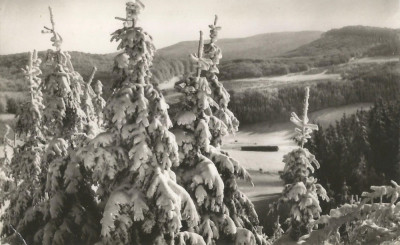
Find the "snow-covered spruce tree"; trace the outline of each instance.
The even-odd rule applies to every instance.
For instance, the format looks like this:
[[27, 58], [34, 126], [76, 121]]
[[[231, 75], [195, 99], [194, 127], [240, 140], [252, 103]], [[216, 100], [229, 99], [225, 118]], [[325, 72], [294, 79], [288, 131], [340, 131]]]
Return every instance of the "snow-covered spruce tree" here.
[[102, 96], [103, 92], [103, 86], [100, 80], [96, 80], [98, 81], [94, 84], [94, 90], [95, 96], [93, 99], [93, 103], [95, 114], [96, 116], [97, 114], [97, 124], [101, 127], [103, 123], [103, 110], [105, 106], [106, 102], [103, 98]]
[[[124, 27], [118, 30], [112, 34], [112, 40], [120, 41], [118, 48], [125, 50], [115, 58], [115, 70], [119, 72], [120, 77], [114, 84], [114, 91], [104, 109], [105, 131], [96, 137], [82, 150], [80, 154], [86, 167], [93, 171], [93, 178], [97, 183], [97, 197], [99, 198], [103, 216], [101, 220], [101, 244], [204, 244], [202, 237], [195, 233], [190, 232], [191, 228], [198, 225], [199, 219], [195, 205], [190, 196], [183, 187], [176, 183], [175, 175], [170, 167], [179, 165], [178, 150], [174, 135], [168, 130], [172, 125], [167, 112], [168, 106], [161, 95], [150, 83], [152, 61], [155, 51], [151, 36], [147, 34], [144, 30], [136, 25], [139, 12], [145, 6], [139, 1], [126, 3], [126, 18], [116, 18], [124, 20]], [[188, 231], [180, 232], [181, 226], [188, 227]]]
[[[216, 103], [210, 103], [212, 114], [210, 114], [209, 126], [211, 134], [210, 144], [212, 145], [210, 157], [215, 164], [225, 184], [224, 193], [224, 204], [228, 207], [231, 218], [234, 220], [237, 227], [243, 227], [248, 229], [254, 233], [256, 239], [259, 244], [265, 243], [264, 237], [261, 234], [261, 227], [258, 226], [259, 222], [253, 205], [242, 192], [238, 190], [236, 179], [241, 178], [251, 180], [246, 170], [234, 159], [224, 152], [219, 149], [222, 143], [222, 138], [228, 133], [235, 134], [238, 130], [239, 122], [234, 115], [228, 108], [230, 96], [224, 87], [222, 83], [218, 81], [218, 68], [219, 62], [222, 57], [222, 51], [216, 44], [218, 37], [218, 32], [222, 29], [217, 24], [218, 16], [215, 15], [214, 23], [209, 25], [210, 31], [210, 42], [204, 46], [204, 54], [205, 58], [209, 58], [212, 62], [209, 68], [206, 72], [207, 81], [209, 81], [211, 92], [211, 97]], [[229, 166], [234, 165], [234, 172]]]
[[95, 100], [96, 95], [90, 85], [97, 69], [94, 67], [91, 76], [86, 83], [80, 74], [75, 70], [71, 61], [71, 57], [68, 52], [62, 50], [62, 45], [63, 39], [60, 34], [55, 31], [55, 25], [51, 9], [49, 7], [51, 20], [52, 28], [45, 27], [44, 33], [52, 33], [51, 41], [56, 50], [49, 49], [46, 56], [46, 66], [50, 67], [51, 72], [46, 77], [44, 83], [41, 84], [41, 88], [44, 93], [44, 104], [46, 108], [44, 116], [44, 122], [48, 135], [60, 136], [70, 140], [78, 134], [83, 132], [89, 135], [93, 135], [97, 133], [99, 128], [96, 124], [97, 119], [94, 113], [93, 101]]
[[100, 228], [100, 212], [97, 207], [95, 195], [91, 187], [92, 183], [91, 172], [86, 170], [83, 163], [79, 162], [75, 151], [88, 143], [86, 142], [97, 135], [99, 131], [98, 120], [94, 112], [92, 100], [95, 95], [90, 86], [96, 69], [94, 68], [88, 82], [85, 82], [80, 74], [74, 70], [69, 54], [61, 49], [62, 38], [56, 31], [52, 13], [50, 8], [50, 17], [53, 28], [46, 28], [53, 36], [51, 40], [56, 51], [49, 50], [47, 56], [47, 60], [53, 71], [47, 76], [43, 85], [45, 107], [44, 120], [49, 140], [46, 148], [44, 165], [47, 169], [45, 192], [47, 197], [41, 204], [41, 210], [45, 223], [42, 230], [38, 233], [35, 241], [39, 241], [43, 244], [89, 244], [98, 240]]
[[[299, 239], [306, 244], [323, 244], [327, 243], [332, 244], [396, 244], [400, 236], [400, 202], [398, 201], [400, 194], [400, 187], [395, 181], [391, 181], [392, 186], [371, 186], [372, 192], [366, 192], [362, 193], [363, 200], [345, 204], [335, 209], [330, 210], [330, 215], [323, 215], [317, 220], [310, 223], [309, 226], [324, 225], [322, 229], [312, 231], [311, 233]], [[347, 237], [341, 237], [339, 231], [341, 226], [346, 226]], [[383, 202], [384, 199], [391, 202]]]
[[[197, 74], [189, 76], [175, 84], [175, 88], [184, 95], [183, 100], [180, 105], [180, 109], [175, 118], [176, 124], [174, 130], [180, 150], [180, 165], [176, 170], [179, 183], [185, 186], [195, 201], [201, 217], [200, 225], [195, 231], [205, 239], [207, 245], [217, 242], [227, 242], [233, 244], [266, 244], [265, 239], [258, 226], [258, 219], [253, 205], [247, 197], [237, 189], [236, 177], [251, 179], [246, 170], [240, 166], [238, 162], [219, 150], [220, 139], [226, 132], [228, 126], [220, 119], [213, 115], [213, 107], [220, 107], [211, 97], [212, 91], [206, 77], [201, 76], [202, 71], [215, 72], [209, 67], [216, 65], [219, 58], [214, 60], [203, 57], [203, 41], [202, 32], [200, 32], [198, 55], [190, 55], [197, 68]], [[212, 137], [210, 128], [214, 131], [216, 147], [211, 144]], [[207, 57], [212, 57], [211, 50]]]
[[33, 235], [30, 231], [35, 230], [38, 224], [42, 224], [41, 220], [35, 220], [35, 214], [34, 207], [40, 202], [43, 197], [44, 190], [41, 161], [45, 147], [45, 140], [42, 133], [42, 115], [44, 107], [42, 103], [42, 94], [39, 88], [42, 80], [38, 77], [41, 73], [40, 67], [41, 61], [38, 57], [36, 51], [29, 53], [28, 65], [23, 70], [27, 82], [30, 88], [30, 100], [23, 105], [20, 112], [17, 116], [17, 120], [15, 132], [18, 138], [21, 143], [14, 147], [14, 153], [9, 166], [9, 176], [12, 181], [8, 187], [9, 189], [3, 200], [9, 200], [10, 204], [6, 210], [2, 220], [4, 225], [3, 234], [9, 235], [14, 233], [13, 227], [19, 231], [28, 242], [33, 241]]
[[[211, 140], [211, 144], [216, 147], [220, 146], [222, 142], [222, 137], [228, 133], [234, 133], [238, 131], [239, 122], [234, 115], [228, 108], [228, 104], [230, 100], [230, 96], [221, 82], [219, 82], [217, 74], [219, 73], [218, 65], [220, 60], [222, 57], [222, 51], [216, 44], [218, 37], [218, 32], [222, 29], [217, 24], [218, 16], [216, 15], [213, 25], [209, 25], [210, 31], [210, 42], [204, 45], [204, 56], [212, 61], [210, 67], [206, 73], [206, 75], [211, 91], [211, 96], [217, 104], [213, 104], [211, 108], [212, 108], [213, 115], [210, 119], [210, 129], [212, 137]], [[221, 119], [216, 121], [215, 118]]]
[[281, 175], [285, 185], [280, 198], [277, 202], [275, 207], [278, 211], [281, 204], [289, 205], [290, 209], [289, 225], [290, 223], [289, 234], [292, 239], [297, 240], [302, 236], [309, 233], [312, 227], [308, 225], [320, 216], [321, 208], [319, 203], [318, 196], [325, 200], [329, 200], [325, 190], [321, 185], [317, 183], [317, 179], [311, 176], [315, 169], [313, 165], [319, 169], [319, 164], [315, 157], [304, 146], [313, 130], [317, 130], [318, 126], [313, 124], [309, 124], [309, 120], [307, 114], [308, 110], [309, 88], [305, 88], [305, 98], [304, 103], [303, 118], [301, 119], [293, 112], [290, 119], [295, 125], [300, 127], [295, 129], [296, 135], [296, 141], [300, 143], [300, 147], [290, 152], [283, 157], [283, 161], [285, 165]]
[[[32, 140], [24, 142], [22, 150], [28, 152], [15, 152], [13, 159], [15, 163], [13, 176], [19, 193], [10, 198], [11, 205], [7, 212], [8, 222], [14, 226], [26, 240], [28, 244], [83, 244], [92, 243], [99, 238], [100, 216], [92, 189], [91, 175], [76, 159], [75, 148], [85, 144], [88, 139], [96, 134], [97, 125], [94, 118], [83, 110], [87, 104], [85, 100], [85, 83], [79, 73], [74, 71], [69, 54], [61, 49], [62, 38], [55, 30], [53, 16], [50, 8], [50, 16], [52, 28], [45, 27], [47, 31], [53, 35], [51, 39], [56, 50], [49, 50], [46, 57], [46, 63], [50, 68], [50, 72], [43, 82], [34, 78], [37, 94], [43, 91], [43, 113], [37, 110], [37, 103], [32, 103], [32, 109], [21, 115], [16, 128], [29, 135]], [[28, 74], [40, 71], [31, 69]], [[37, 97], [33, 96], [32, 102]]]

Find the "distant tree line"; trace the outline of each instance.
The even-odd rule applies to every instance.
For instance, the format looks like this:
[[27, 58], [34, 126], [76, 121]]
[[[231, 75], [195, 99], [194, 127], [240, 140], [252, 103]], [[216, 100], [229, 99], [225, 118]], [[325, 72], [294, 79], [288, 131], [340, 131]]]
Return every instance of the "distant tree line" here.
[[317, 177], [326, 188], [333, 199], [329, 208], [341, 204], [350, 200], [352, 195], [358, 195], [364, 191], [367, 191], [371, 185], [378, 185], [389, 184], [391, 179], [397, 181], [400, 179], [400, 150], [399, 146], [400, 130], [400, 100], [388, 101], [379, 99], [370, 111], [360, 111], [353, 115], [349, 116], [344, 115], [341, 120], [325, 129], [321, 128], [318, 132], [314, 133], [311, 140], [307, 145], [311, 152], [316, 155], [321, 167], [316, 173]]
[[[389, 100], [397, 98], [400, 90], [400, 71], [398, 62], [378, 65], [364, 69], [358, 69], [346, 71], [346, 79], [334, 82], [330, 81], [318, 83], [309, 87], [313, 96], [310, 97], [310, 112], [330, 107], [339, 106], [355, 103], [364, 102], [374, 102], [377, 98], [381, 97]], [[260, 90], [248, 90], [244, 92], [238, 92], [230, 91], [231, 97], [231, 102], [229, 106], [241, 123], [241, 125], [265, 121], [274, 122], [287, 120], [291, 112], [300, 110], [299, 106], [303, 99], [303, 90], [302, 86], [288, 86], [279, 88]]]

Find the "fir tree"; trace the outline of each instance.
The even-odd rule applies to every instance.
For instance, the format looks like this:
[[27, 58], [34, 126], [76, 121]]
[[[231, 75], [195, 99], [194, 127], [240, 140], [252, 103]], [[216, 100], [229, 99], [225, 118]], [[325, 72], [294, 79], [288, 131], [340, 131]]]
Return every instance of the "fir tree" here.
[[314, 166], [319, 169], [319, 164], [314, 155], [312, 155], [304, 145], [311, 136], [312, 131], [318, 129], [317, 125], [309, 124], [308, 113], [309, 88], [307, 86], [305, 97], [303, 111], [303, 118], [300, 119], [293, 111], [290, 119], [295, 125], [300, 127], [295, 129], [297, 142], [300, 142], [300, 147], [286, 154], [283, 159], [285, 166], [281, 176], [284, 181], [285, 185], [282, 196], [278, 201], [275, 208], [279, 210], [279, 206], [284, 204], [290, 206], [290, 211], [289, 224], [290, 222], [289, 234], [292, 239], [297, 240], [302, 236], [310, 232], [312, 227], [308, 225], [315, 219], [320, 217], [321, 209], [318, 196], [325, 200], [329, 200], [325, 190], [321, 185], [317, 183], [317, 179], [311, 176], [315, 169]]
[[[79, 73], [74, 71], [69, 54], [61, 49], [63, 39], [56, 31], [51, 8], [49, 8], [52, 28], [45, 27], [45, 32], [53, 34], [51, 40], [56, 50], [49, 50], [46, 57], [46, 62], [51, 71], [46, 77], [44, 83], [36, 76], [40, 74], [40, 61], [35, 54], [25, 72], [31, 85], [31, 100], [29, 104], [19, 117], [17, 125], [20, 134], [26, 134], [27, 138], [14, 156], [13, 173], [16, 189], [10, 199], [11, 206], [7, 211], [7, 222], [17, 229], [29, 244], [71, 244], [92, 243], [98, 239], [99, 215], [91, 186], [91, 176], [77, 160], [74, 148], [81, 147], [91, 137], [97, 134], [98, 126], [94, 121], [98, 119], [81, 108], [88, 108], [87, 97], [85, 93], [85, 83]], [[43, 92], [43, 106], [42, 101], [41, 92]]]
[[76, 153], [76, 149], [81, 147], [99, 132], [90, 97], [95, 93], [90, 94], [89, 86], [94, 74], [94, 70], [87, 84], [80, 74], [74, 70], [69, 54], [61, 49], [62, 37], [56, 32], [52, 13], [50, 8], [50, 18], [53, 28], [46, 28], [53, 36], [51, 40], [56, 50], [48, 52], [47, 61], [54, 70], [46, 78], [43, 88], [45, 92], [45, 124], [51, 131], [45, 154], [45, 166], [48, 166], [45, 190], [48, 197], [42, 204], [42, 212], [45, 222], [42, 239], [42, 244], [67, 244], [92, 243], [98, 239], [100, 215], [92, 188], [91, 173], [84, 168], [83, 164], [79, 163]]
[[222, 83], [218, 81], [218, 65], [222, 56], [222, 51], [216, 44], [218, 37], [218, 32], [222, 29], [217, 24], [218, 17], [216, 16], [213, 24], [209, 25], [210, 31], [210, 42], [204, 46], [204, 56], [212, 61], [212, 62], [206, 74], [207, 79], [209, 83], [211, 91], [211, 98], [218, 104], [213, 104], [211, 108], [213, 113], [210, 117], [210, 126], [212, 138], [211, 139], [211, 144], [216, 147], [220, 146], [222, 142], [222, 137], [228, 133], [234, 133], [238, 131], [239, 122], [234, 115], [228, 108], [228, 104], [230, 100], [230, 96], [224, 87]]
[[[238, 190], [236, 178], [243, 178], [250, 179], [248, 173], [233, 159], [219, 149], [221, 142], [222, 136], [226, 134], [228, 129], [232, 132], [237, 129], [237, 121], [233, 122], [234, 117], [227, 108], [229, 97], [216, 75], [218, 63], [222, 53], [215, 44], [216, 38], [216, 31], [220, 29], [215, 23], [211, 27], [211, 40], [207, 47], [207, 52], [203, 58], [203, 41], [202, 32], [200, 32], [199, 48], [197, 55], [191, 55], [192, 61], [197, 67], [197, 73], [184, 78], [175, 84], [175, 89], [184, 94], [184, 98], [180, 105], [180, 109], [175, 119], [176, 123], [174, 131], [178, 142], [180, 153], [180, 164], [177, 170], [178, 179], [189, 191], [196, 203], [201, 219], [199, 227], [195, 231], [202, 236], [207, 244], [213, 244], [218, 241], [240, 244], [266, 244], [265, 239], [260, 233], [257, 216], [252, 203], [245, 195]], [[213, 80], [214, 86], [210, 86], [206, 77], [202, 77], [202, 71], [206, 71], [209, 77]], [[214, 101], [212, 94], [218, 100], [219, 104]], [[213, 111], [221, 117], [214, 116]]]
[[[247, 172], [236, 160], [232, 158], [225, 152], [219, 149], [222, 143], [222, 137], [229, 133], [234, 135], [238, 130], [239, 122], [233, 113], [227, 108], [230, 100], [230, 96], [220, 81], [219, 83], [217, 74], [219, 73], [218, 66], [223, 53], [216, 43], [218, 39], [218, 33], [222, 28], [217, 25], [218, 16], [216, 15], [213, 24], [209, 25], [210, 31], [210, 42], [204, 46], [204, 51], [205, 57], [210, 59], [212, 62], [209, 68], [206, 72], [207, 81], [210, 81], [211, 97], [217, 104], [210, 103], [211, 111], [209, 125], [211, 136], [210, 144], [215, 147], [211, 147], [211, 152], [210, 156], [212, 161], [216, 164], [218, 170], [225, 184], [224, 193], [224, 204], [229, 208], [230, 217], [234, 220], [237, 227], [243, 227], [250, 230], [254, 235], [258, 244], [262, 244], [266, 243], [265, 239], [261, 233], [261, 227], [258, 226], [259, 222], [253, 205], [242, 192], [239, 191], [236, 180], [240, 178], [251, 181], [250, 175]], [[234, 167], [233, 173], [229, 167], [231, 163]]]
[[23, 71], [30, 88], [30, 100], [21, 108], [23, 108], [17, 116], [16, 133], [23, 142], [14, 148], [14, 153], [10, 164], [9, 173], [12, 183], [9, 187], [9, 191], [3, 200], [9, 200], [10, 204], [6, 210], [2, 220], [5, 226], [3, 230], [4, 234], [9, 235], [14, 233], [12, 227], [18, 230], [28, 242], [33, 241], [34, 232], [30, 232], [36, 230], [37, 225], [41, 223], [40, 219], [36, 220], [36, 213], [39, 211], [34, 208], [43, 198], [43, 170], [41, 165], [43, 153], [45, 149], [45, 140], [42, 133], [42, 115], [44, 107], [42, 103], [42, 94], [39, 88], [42, 80], [38, 77], [41, 73], [40, 67], [41, 61], [36, 52], [30, 53], [28, 64]]
[[[93, 178], [97, 184], [97, 195], [102, 210], [101, 229], [101, 244], [175, 244], [204, 244], [203, 239], [197, 234], [190, 232], [191, 228], [198, 225], [199, 219], [195, 206], [191, 198], [184, 188], [176, 183], [175, 173], [170, 168], [179, 164], [178, 148], [173, 134], [168, 130], [172, 125], [167, 111], [168, 107], [163, 97], [150, 83], [152, 62], [155, 51], [151, 36], [141, 28], [137, 26], [138, 15], [145, 6], [139, 1], [126, 3], [126, 18], [116, 18], [124, 21], [124, 27], [112, 33], [112, 39], [120, 42], [118, 48], [124, 51], [115, 57], [115, 70], [121, 75], [114, 85], [114, 91], [104, 109], [105, 131], [93, 139], [80, 153], [86, 167], [93, 171]], [[179, 232], [182, 226], [188, 227], [187, 232]]]

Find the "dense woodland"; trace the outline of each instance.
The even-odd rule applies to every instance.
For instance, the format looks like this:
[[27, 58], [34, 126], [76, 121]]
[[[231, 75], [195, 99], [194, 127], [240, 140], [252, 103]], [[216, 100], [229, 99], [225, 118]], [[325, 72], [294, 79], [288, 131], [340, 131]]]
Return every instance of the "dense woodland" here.
[[[354, 69], [349, 69], [342, 72], [342, 81], [330, 81], [322, 82], [310, 86], [312, 96], [310, 98], [310, 112], [329, 107], [339, 106], [361, 102], [373, 102], [380, 97], [390, 100], [398, 97], [400, 85], [400, 69], [398, 61], [392, 63], [382, 64], [370, 66], [361, 66]], [[298, 86], [289, 86], [274, 89], [256, 90], [248, 90], [244, 92], [237, 92], [231, 91], [231, 99], [230, 107], [240, 121], [242, 125], [264, 121], [274, 122], [286, 120], [292, 111], [299, 111], [301, 107], [301, 103], [303, 99], [303, 89]]]
[[316, 172], [316, 176], [327, 189], [330, 197], [332, 197], [329, 209], [335, 207], [351, 200], [351, 195], [360, 195], [363, 191], [367, 191], [371, 185], [380, 185], [389, 184], [391, 180], [399, 180], [400, 176], [400, 146], [399, 142], [400, 136], [400, 100], [386, 101], [379, 99], [370, 111], [360, 111], [353, 115], [344, 115], [342, 119], [327, 128], [321, 128], [315, 133], [307, 146], [316, 157], [321, 164], [321, 168]]

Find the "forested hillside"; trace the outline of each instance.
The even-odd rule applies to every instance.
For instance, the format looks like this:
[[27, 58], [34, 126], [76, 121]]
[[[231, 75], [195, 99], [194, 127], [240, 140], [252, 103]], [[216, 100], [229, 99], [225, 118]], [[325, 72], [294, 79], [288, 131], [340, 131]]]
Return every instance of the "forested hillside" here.
[[[299, 32], [282, 32], [261, 34], [249, 37], [241, 38], [227, 38], [219, 40], [218, 43], [224, 52], [222, 60], [227, 61], [238, 59], [264, 59], [279, 56], [287, 52], [309, 43], [320, 38], [322, 32], [316, 31], [303, 31]], [[184, 41], [168, 47], [163, 48], [158, 51], [161, 56], [175, 58], [186, 58], [188, 53], [189, 53], [196, 49], [196, 41]]]
[[284, 57], [316, 57], [319, 61], [315, 64], [318, 66], [324, 66], [332, 63], [336, 63], [341, 59], [348, 59], [352, 57], [375, 56], [388, 56], [400, 54], [400, 47], [399, 38], [400, 30], [395, 29], [361, 26], [349, 26], [338, 29], [333, 29], [321, 35], [321, 38], [287, 53]]
[[[384, 98], [388, 100], [397, 98], [400, 91], [400, 66], [398, 62], [391, 62], [393, 63], [366, 65], [367, 66], [352, 66], [341, 71], [342, 80], [338, 81], [317, 82], [309, 87], [313, 95], [310, 99], [310, 112], [329, 107], [339, 106], [361, 102], [373, 102], [380, 97]], [[284, 86], [277, 88], [271, 88], [247, 90], [243, 92], [237, 92], [231, 91], [232, 101], [230, 104], [230, 108], [238, 118], [242, 125], [252, 123], [264, 121], [279, 121], [286, 120], [292, 111], [299, 111], [303, 97], [303, 91], [302, 87], [298, 85], [292, 86]]]
[[362, 57], [393, 56], [400, 54], [400, 42], [399, 40], [400, 30], [395, 29], [361, 26], [349, 26], [338, 29], [334, 29], [322, 34], [321, 38], [286, 53], [277, 57], [264, 60], [254, 59], [241, 59], [223, 62], [221, 69], [221, 79], [230, 79], [268, 76], [275, 75], [283, 75], [292, 72], [304, 71], [311, 67], [323, 67], [345, 63], [352, 59], [357, 59]]
[[333, 29], [321, 35], [321, 38], [287, 53], [287, 57], [306, 56], [328, 55], [337, 54], [347, 54], [352, 57], [367, 55], [373, 56], [376, 55], [394, 55], [399, 54], [399, 38], [400, 30], [395, 29], [361, 26], [349, 26], [338, 29]]

